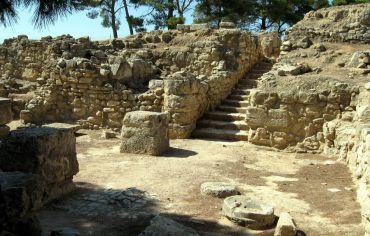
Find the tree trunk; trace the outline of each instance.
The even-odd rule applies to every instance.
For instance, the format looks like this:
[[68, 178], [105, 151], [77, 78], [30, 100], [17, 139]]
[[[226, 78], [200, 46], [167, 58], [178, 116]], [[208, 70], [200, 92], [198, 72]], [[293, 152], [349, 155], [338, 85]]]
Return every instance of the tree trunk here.
[[127, 0], [121, 0], [123, 1], [124, 11], [125, 9], [126, 20], [128, 24], [129, 28], [130, 35], [133, 35], [134, 33], [134, 32], [131, 20], [130, 21], [131, 16], [130, 18], [128, 7]]
[[266, 17], [262, 17], [261, 24], [261, 28], [260, 29], [261, 31], [265, 31], [267, 29], [266, 20], [267, 20]]
[[[174, 0], [168, 0], [168, 9], [167, 22], [172, 18], [174, 17]], [[169, 29], [173, 29], [176, 27], [167, 23], [167, 28]]]
[[111, 24], [112, 26], [113, 36], [115, 39], [118, 38], [118, 35], [116, 23], [115, 7], [115, 0], [112, 0], [111, 3], [112, 3], [111, 6], [111, 18], [112, 24]]

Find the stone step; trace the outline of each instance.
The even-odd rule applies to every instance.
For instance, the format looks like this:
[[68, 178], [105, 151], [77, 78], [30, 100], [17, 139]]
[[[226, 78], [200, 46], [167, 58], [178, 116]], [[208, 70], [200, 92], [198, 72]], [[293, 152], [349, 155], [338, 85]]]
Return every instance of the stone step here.
[[252, 89], [257, 88], [257, 86], [245, 85], [238, 85], [234, 88], [242, 90], [248, 90]]
[[233, 100], [227, 99], [221, 102], [223, 103], [221, 104], [225, 105], [239, 107], [248, 107], [250, 105], [249, 102], [250, 101], [245, 101]]
[[245, 101], [249, 100], [249, 96], [247, 95], [240, 95], [232, 94], [228, 96], [228, 99], [233, 100]]
[[258, 80], [248, 79], [241, 79], [240, 81], [239, 79], [238, 85], [244, 85], [257, 86]]
[[218, 129], [237, 130], [247, 130], [248, 128], [248, 127], [244, 120], [242, 121], [225, 121], [209, 120], [203, 119], [197, 122], [197, 128], [211, 128]]
[[237, 87], [232, 90], [232, 94], [237, 95], [250, 95], [251, 91], [252, 88], [248, 87], [248, 88], [244, 86], [242, 87], [237, 86]]
[[259, 73], [263, 74], [270, 71], [270, 69], [262, 68], [254, 68], [251, 72], [251, 73], [255, 73], [255, 74]]
[[211, 111], [213, 112], [209, 112], [205, 113], [204, 118], [207, 119], [223, 121], [237, 121], [244, 120], [245, 118], [245, 114], [238, 113], [234, 113], [218, 111]]
[[246, 114], [246, 110], [248, 109], [245, 108], [230, 106], [221, 105], [217, 107], [217, 110], [225, 112], [236, 113]]
[[248, 139], [248, 133], [249, 132], [241, 130], [241, 131], [236, 130], [220, 129], [204, 128], [200, 128], [202, 129], [198, 129], [193, 132], [193, 137], [197, 138], [216, 139], [220, 140], [239, 141], [247, 141]]

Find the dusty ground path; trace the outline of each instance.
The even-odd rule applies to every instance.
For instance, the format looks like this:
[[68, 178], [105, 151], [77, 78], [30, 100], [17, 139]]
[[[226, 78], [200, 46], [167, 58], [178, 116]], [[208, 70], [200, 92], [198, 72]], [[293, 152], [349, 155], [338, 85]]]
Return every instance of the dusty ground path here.
[[295, 154], [274, 151], [267, 148], [255, 146], [241, 142], [227, 142], [198, 140], [171, 140], [171, 150], [163, 157], [155, 157], [119, 153], [119, 139], [105, 140], [100, 137], [100, 132], [83, 130], [77, 140], [78, 158], [80, 165], [80, 172], [74, 179], [78, 186], [77, 191], [43, 210], [39, 213], [45, 232], [51, 229], [66, 227], [78, 228], [82, 235], [137, 235], [147, 224], [151, 214], [163, 213], [183, 224], [193, 227], [202, 235], [273, 235], [273, 231], [249, 231], [231, 224], [220, 216], [222, 200], [200, 195], [200, 185], [207, 181], [223, 181], [237, 184], [243, 194], [255, 197], [274, 206], [277, 215], [284, 211], [289, 211], [296, 220], [299, 227], [308, 235], [363, 235], [359, 206], [356, 200], [355, 188], [346, 165], [319, 155]]

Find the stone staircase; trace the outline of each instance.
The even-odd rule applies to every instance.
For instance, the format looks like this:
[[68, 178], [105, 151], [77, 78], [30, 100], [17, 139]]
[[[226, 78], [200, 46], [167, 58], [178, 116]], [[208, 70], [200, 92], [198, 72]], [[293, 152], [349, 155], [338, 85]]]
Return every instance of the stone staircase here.
[[258, 79], [265, 73], [271, 70], [273, 63], [261, 62], [250, 71], [245, 78], [241, 79], [231, 93], [215, 110], [207, 112], [197, 123], [197, 127], [193, 134], [193, 138], [217, 139], [235, 141], [248, 141], [248, 133], [247, 126], [244, 120], [245, 120], [246, 109], [249, 105], [249, 95], [257, 86]]

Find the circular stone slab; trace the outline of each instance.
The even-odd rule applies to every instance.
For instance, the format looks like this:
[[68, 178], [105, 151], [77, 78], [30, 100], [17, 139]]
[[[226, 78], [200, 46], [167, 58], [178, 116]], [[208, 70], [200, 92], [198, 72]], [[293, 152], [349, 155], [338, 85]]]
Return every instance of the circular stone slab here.
[[206, 182], [201, 185], [201, 192], [204, 194], [220, 198], [223, 198], [231, 196], [240, 194], [235, 185], [229, 184], [230, 183], [218, 182]]
[[275, 220], [274, 209], [272, 206], [262, 203], [257, 200], [252, 199], [246, 196], [232, 196], [225, 199], [224, 201], [222, 210], [224, 215], [230, 220], [237, 224], [253, 229], [260, 229], [269, 227], [274, 225]]

